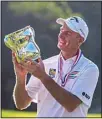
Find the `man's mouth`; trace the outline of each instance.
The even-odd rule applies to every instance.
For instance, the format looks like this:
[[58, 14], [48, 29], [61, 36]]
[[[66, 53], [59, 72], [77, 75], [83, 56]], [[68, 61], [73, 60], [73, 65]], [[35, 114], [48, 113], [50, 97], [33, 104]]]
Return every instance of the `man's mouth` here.
[[65, 39], [63, 39], [59, 37], [58, 36], [58, 41], [60, 45], [65, 45], [66, 44]]

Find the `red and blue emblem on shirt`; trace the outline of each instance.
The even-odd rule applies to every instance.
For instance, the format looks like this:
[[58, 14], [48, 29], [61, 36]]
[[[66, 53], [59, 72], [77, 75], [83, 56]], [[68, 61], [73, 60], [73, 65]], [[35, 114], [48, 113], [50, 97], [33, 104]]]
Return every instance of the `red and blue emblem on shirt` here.
[[[68, 79], [75, 79], [78, 75], [79, 71], [74, 71], [72, 72], [68, 75]], [[64, 85], [64, 82], [65, 84], [67, 73], [63, 79], [62, 78], [62, 82]]]
[[80, 72], [78, 71], [74, 71], [70, 73], [68, 77], [69, 79], [73, 79], [77, 77], [77, 74]]

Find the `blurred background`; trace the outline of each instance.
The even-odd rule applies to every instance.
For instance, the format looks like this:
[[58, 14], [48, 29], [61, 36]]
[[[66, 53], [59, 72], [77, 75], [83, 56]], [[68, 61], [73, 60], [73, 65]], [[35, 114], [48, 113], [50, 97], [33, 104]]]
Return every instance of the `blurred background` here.
[[[35, 30], [36, 35], [35, 36], [36, 43], [37, 43], [41, 50], [41, 55], [43, 60], [59, 53], [59, 51], [56, 45], [57, 45], [57, 39], [59, 31], [60, 25], [56, 24], [56, 20], [59, 16], [60, 17], [66, 18], [74, 15], [78, 15], [82, 17], [86, 22], [88, 24], [89, 30], [89, 34], [87, 40], [83, 45], [81, 48], [85, 56], [91, 60], [95, 63], [96, 63], [99, 68], [100, 72], [99, 80], [96, 88], [91, 108], [90, 107], [89, 113], [91, 114], [95, 113], [100, 114], [101, 112], [101, 2], [11, 2], [1, 1], [1, 61], [2, 59], [1, 68], [1, 101], [2, 117], [5, 117], [10, 116], [9, 113], [5, 115], [3, 110], [13, 110], [18, 111], [15, 106], [14, 103], [12, 95], [14, 86], [15, 84], [15, 77], [13, 69], [11, 54], [11, 51], [5, 46], [4, 41], [4, 36], [8, 34], [24, 27], [28, 25], [31, 25]], [[32, 112], [36, 111], [36, 107], [38, 106], [34, 103], [32, 103], [28, 108], [23, 111]]]

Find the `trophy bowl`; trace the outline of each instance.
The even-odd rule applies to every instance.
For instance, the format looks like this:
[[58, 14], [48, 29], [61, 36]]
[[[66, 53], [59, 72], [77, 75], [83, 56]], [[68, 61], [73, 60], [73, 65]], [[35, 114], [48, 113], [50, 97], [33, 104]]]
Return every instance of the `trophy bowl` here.
[[27, 26], [23, 28], [7, 35], [5, 36], [4, 41], [5, 45], [9, 48], [14, 52], [15, 52], [16, 56], [18, 62], [23, 61], [27, 59], [30, 59], [34, 61], [39, 61], [37, 60], [41, 57], [40, 52], [40, 50], [38, 46], [35, 41], [35, 33], [34, 29], [30, 26]]

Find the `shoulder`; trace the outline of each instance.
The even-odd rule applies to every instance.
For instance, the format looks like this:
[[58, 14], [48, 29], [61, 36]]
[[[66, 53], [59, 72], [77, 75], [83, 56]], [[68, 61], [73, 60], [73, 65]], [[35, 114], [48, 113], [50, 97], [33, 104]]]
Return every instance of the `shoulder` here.
[[43, 60], [43, 63], [46, 64], [51, 64], [57, 62], [58, 60], [59, 55], [54, 55], [56, 56], [53, 56]]
[[83, 59], [81, 59], [85, 62], [86, 62], [85, 70], [87, 70], [94, 71], [99, 73], [99, 69], [97, 65], [95, 63], [84, 56], [83, 55]]

